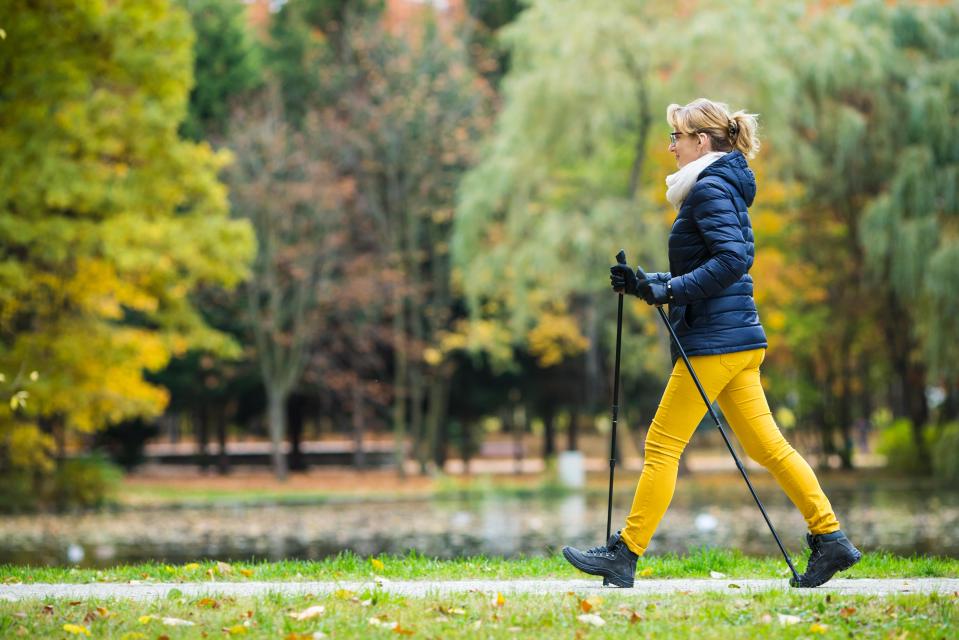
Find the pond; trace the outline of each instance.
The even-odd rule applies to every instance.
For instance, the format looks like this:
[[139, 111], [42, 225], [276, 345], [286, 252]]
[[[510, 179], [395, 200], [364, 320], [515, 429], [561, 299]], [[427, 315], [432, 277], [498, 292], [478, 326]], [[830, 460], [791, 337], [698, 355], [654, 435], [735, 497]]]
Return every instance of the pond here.
[[[480, 554], [502, 556], [553, 554], [564, 545], [593, 546], [604, 541], [606, 514], [606, 493], [598, 490], [555, 497], [497, 494], [386, 501], [360, 501], [302, 505], [223, 505], [200, 508], [152, 508], [68, 515], [10, 516], [0, 519], [0, 563], [101, 567], [152, 560], [176, 564], [205, 558], [228, 560], [321, 559], [347, 549], [363, 555], [414, 551], [443, 558]], [[932, 554], [959, 558], [959, 490], [900, 480], [823, 482], [844, 529], [863, 550], [883, 549], [902, 554]], [[680, 552], [699, 546], [737, 548], [750, 555], [777, 555], [775, 544], [741, 478], [731, 476], [721, 479], [692, 476], [681, 478], [676, 496], [649, 548], [649, 553]], [[803, 545], [804, 522], [777, 486], [761, 476], [754, 480], [759, 494], [788, 551], [796, 554]], [[617, 486], [614, 507], [614, 530], [625, 516], [631, 502], [633, 485]]]

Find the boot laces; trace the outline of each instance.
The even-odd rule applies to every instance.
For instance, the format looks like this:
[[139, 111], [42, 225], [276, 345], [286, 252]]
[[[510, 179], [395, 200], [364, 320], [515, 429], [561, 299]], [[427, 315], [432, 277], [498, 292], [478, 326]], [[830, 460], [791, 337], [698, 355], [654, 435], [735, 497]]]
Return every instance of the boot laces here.
[[595, 556], [599, 555], [609, 557], [613, 555], [611, 549], [605, 545], [599, 545], [601, 546], [594, 547], [586, 551], [586, 554]]

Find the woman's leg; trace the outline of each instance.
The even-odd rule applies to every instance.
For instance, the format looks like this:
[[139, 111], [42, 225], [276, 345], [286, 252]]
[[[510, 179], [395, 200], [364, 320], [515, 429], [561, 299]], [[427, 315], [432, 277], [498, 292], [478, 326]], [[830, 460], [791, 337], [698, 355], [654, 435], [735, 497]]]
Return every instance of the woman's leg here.
[[[679, 360], [675, 365], [646, 438], [644, 466], [621, 537], [631, 551], [639, 555], [643, 554], [655, 530], [666, 511], [674, 492], [680, 456], [693, 433], [708, 410], [683, 360]], [[714, 400], [731, 379], [732, 374], [721, 362], [721, 355], [690, 357], [691, 364], [710, 400]]]
[[839, 531], [840, 525], [831, 506], [810, 466], [783, 437], [772, 416], [760, 380], [759, 367], [764, 358], [765, 349], [722, 355], [723, 362], [735, 375], [718, 397], [720, 407], [727, 421], [749, 456], [769, 470], [805, 519], [812, 534], [823, 534]]

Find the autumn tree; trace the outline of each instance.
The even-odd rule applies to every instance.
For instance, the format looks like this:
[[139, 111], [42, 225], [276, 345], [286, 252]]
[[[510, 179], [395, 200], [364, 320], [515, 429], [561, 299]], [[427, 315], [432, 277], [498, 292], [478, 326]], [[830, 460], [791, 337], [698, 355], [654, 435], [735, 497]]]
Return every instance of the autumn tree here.
[[308, 113], [302, 130], [296, 130], [286, 121], [277, 90], [266, 93], [253, 109], [236, 114], [227, 140], [237, 159], [228, 174], [234, 213], [250, 222], [256, 234], [258, 248], [250, 279], [245, 285], [247, 319], [255, 341], [257, 359], [267, 398], [267, 421], [270, 434], [274, 474], [281, 480], [287, 478], [287, 462], [283, 449], [287, 433], [287, 400], [301, 377], [308, 360], [310, 343], [325, 326], [320, 312], [321, 304], [332, 295], [332, 283], [345, 240], [344, 219], [345, 201], [352, 196], [353, 179], [338, 172], [318, 143], [324, 135], [318, 115]]
[[0, 372], [36, 369], [41, 373], [22, 415], [2, 424], [3, 439], [30, 427], [54, 436], [62, 455], [69, 433], [90, 432], [133, 416], [158, 416], [167, 402], [167, 391], [145, 380], [143, 371], [161, 369], [172, 355], [196, 346], [223, 353], [237, 350], [234, 343], [205, 324], [190, 300], [190, 292], [205, 282], [231, 287], [243, 276], [252, 247], [248, 223], [228, 220], [226, 193], [216, 174], [228, 161], [227, 155], [179, 138], [177, 130], [185, 115], [190, 82], [192, 33], [186, 12], [176, 7], [147, 1], [111, 4], [89, 1], [36, 4], [17, 0], [1, 5], [0, 20], [7, 37], [0, 41], [0, 82], [5, 96], [0, 125]]

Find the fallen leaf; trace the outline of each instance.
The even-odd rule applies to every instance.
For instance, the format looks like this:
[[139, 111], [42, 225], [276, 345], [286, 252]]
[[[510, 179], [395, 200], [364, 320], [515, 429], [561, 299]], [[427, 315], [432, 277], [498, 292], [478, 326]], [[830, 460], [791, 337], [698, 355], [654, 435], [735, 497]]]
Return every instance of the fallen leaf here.
[[580, 601], [580, 607], [584, 613], [589, 613], [593, 609], [599, 607], [603, 601], [602, 597], [593, 595], [586, 598]]
[[173, 617], [164, 617], [160, 619], [162, 623], [167, 626], [193, 626], [196, 624], [194, 622], [186, 620]]
[[394, 633], [405, 635], [413, 635], [414, 630], [410, 628], [404, 628], [397, 622], [393, 628]]
[[579, 615], [577, 619], [581, 622], [592, 625], [597, 627], [602, 626], [606, 624], [604, 619], [598, 615], [586, 613], [586, 614]]
[[378, 559], [374, 558], [370, 558], [370, 562], [374, 570], [383, 571], [385, 567], [384, 563]]
[[784, 626], [792, 625], [801, 622], [801, 620], [798, 616], [786, 614], [779, 614], [778, 617], [779, 623]]
[[42, 609], [42, 613], [44, 614], [51, 615], [54, 613], [54, 607], [51, 605], [45, 605]]
[[377, 617], [369, 618], [368, 623], [373, 626], [382, 627], [392, 629], [399, 625], [397, 622], [387, 620]]
[[214, 608], [219, 608], [220, 604], [217, 600], [208, 597], [204, 597], [197, 602], [197, 606], [202, 607]]
[[819, 623], [815, 623], [810, 626], [809, 630], [811, 633], [824, 634], [826, 633], [829, 627], [828, 625]]
[[852, 607], [843, 607], [840, 611], [840, 617], [847, 618], [853, 615], [857, 610], [856, 608]]
[[82, 604], [82, 601], [72, 601], [68, 603], [71, 606], [76, 606]]
[[629, 619], [630, 623], [633, 624], [642, 621], [643, 619], [642, 615], [635, 611], [633, 611]]
[[216, 564], [216, 571], [222, 575], [228, 575], [233, 573], [233, 567], [229, 563], [218, 561]]
[[290, 613], [289, 616], [297, 620], [303, 620], [315, 618], [321, 616], [325, 613], [325, 606], [321, 605], [315, 605], [297, 613]]
[[729, 583], [727, 586], [732, 589], [741, 589], [741, 586], [735, 583]]
[[248, 633], [248, 628], [242, 625], [238, 624], [230, 627], [225, 627], [220, 630], [224, 631], [230, 635], [243, 635]]
[[242, 568], [238, 570], [240, 571], [239, 572], [246, 577], [251, 577], [254, 573], [254, 571], [250, 569]]
[[108, 618], [116, 615], [116, 613], [110, 611], [104, 607], [96, 607], [96, 611], [99, 616], [104, 618]]
[[79, 625], [68, 623], [63, 625], [62, 629], [70, 634], [90, 636], [91, 634], [87, 628]]
[[653, 573], [653, 568], [651, 567], [646, 567], [640, 572], [640, 576], [644, 577], [648, 577], [652, 575]]

